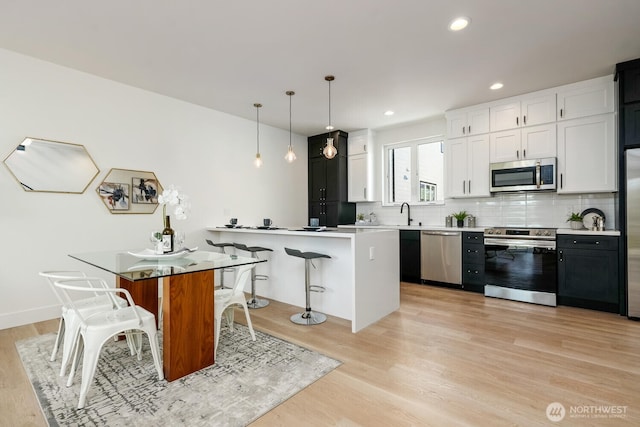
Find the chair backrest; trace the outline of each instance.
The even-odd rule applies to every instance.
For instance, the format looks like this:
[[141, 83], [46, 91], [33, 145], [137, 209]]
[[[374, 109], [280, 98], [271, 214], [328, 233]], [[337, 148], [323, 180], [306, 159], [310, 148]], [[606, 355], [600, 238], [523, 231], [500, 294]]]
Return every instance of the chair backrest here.
[[87, 277], [85, 273], [80, 271], [42, 271], [38, 274], [43, 277], [44, 277], [58, 300], [62, 304], [64, 304], [64, 300], [61, 295], [59, 290], [54, 286], [54, 281], [59, 280], [77, 278]]
[[251, 272], [255, 265], [256, 264], [247, 264], [249, 265], [244, 265], [237, 267], [235, 278], [235, 282], [233, 288], [233, 296], [244, 292], [244, 287], [247, 282], [251, 276]]
[[[135, 314], [139, 324], [142, 324], [142, 320], [138, 312], [134, 302], [130, 294], [126, 289], [120, 288], [109, 288], [103, 279], [94, 277], [82, 277], [80, 278], [71, 278], [55, 280], [53, 284], [59, 290], [65, 304], [76, 311], [77, 316], [83, 326], [86, 326], [86, 319], [82, 316], [81, 311], [77, 309], [73, 299], [69, 296], [69, 291], [89, 292], [93, 293], [111, 295], [111, 297], [117, 293], [121, 293], [125, 295], [129, 305]], [[114, 303], [114, 311], [125, 308]]]

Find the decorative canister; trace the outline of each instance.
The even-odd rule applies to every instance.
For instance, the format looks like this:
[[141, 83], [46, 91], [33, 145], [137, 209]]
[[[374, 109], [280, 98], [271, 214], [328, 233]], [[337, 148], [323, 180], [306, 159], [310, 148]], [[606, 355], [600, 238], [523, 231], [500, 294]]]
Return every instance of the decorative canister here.
[[468, 223], [467, 223], [469, 228], [475, 228], [476, 226], [476, 219], [474, 216], [470, 215], [468, 217]]
[[452, 227], [452, 216], [449, 215], [445, 217], [445, 226], [448, 227]]

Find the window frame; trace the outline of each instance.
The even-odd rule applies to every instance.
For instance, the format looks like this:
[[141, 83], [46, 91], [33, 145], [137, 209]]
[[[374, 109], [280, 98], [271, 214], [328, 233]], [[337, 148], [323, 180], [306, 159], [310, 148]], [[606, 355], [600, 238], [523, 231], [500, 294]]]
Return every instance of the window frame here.
[[[440, 142], [444, 148], [445, 139], [444, 135], [432, 135], [434, 136], [421, 137], [409, 140], [383, 144], [382, 149], [383, 174], [382, 179], [382, 206], [400, 206], [402, 202], [407, 202], [413, 205], [428, 206], [441, 206], [445, 204], [446, 192], [442, 200], [428, 201], [420, 201], [420, 184], [418, 164], [418, 146], [424, 144], [435, 143]], [[392, 188], [390, 164], [390, 154], [392, 149], [410, 147], [411, 165], [411, 200], [395, 201], [391, 201], [392, 195]], [[444, 192], [446, 186], [446, 173], [443, 155], [443, 182], [442, 187]]]

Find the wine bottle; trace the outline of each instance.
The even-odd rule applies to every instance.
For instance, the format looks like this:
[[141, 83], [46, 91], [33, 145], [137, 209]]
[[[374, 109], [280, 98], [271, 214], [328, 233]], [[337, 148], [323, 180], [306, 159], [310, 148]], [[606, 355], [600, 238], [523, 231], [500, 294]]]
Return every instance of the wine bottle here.
[[173, 230], [170, 225], [170, 217], [168, 214], [165, 218], [165, 227], [162, 232], [163, 250], [164, 253], [169, 253], [174, 251], [174, 236], [175, 234]]

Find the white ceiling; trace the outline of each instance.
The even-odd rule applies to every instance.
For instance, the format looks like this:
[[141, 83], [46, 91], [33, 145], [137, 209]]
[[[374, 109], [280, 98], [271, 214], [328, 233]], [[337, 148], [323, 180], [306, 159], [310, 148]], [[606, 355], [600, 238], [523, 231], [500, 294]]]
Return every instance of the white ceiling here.
[[[328, 121], [328, 86], [323, 77], [329, 73], [337, 76], [332, 85], [332, 121], [335, 127], [348, 131], [364, 128], [377, 129], [441, 115], [447, 110], [613, 73], [616, 63], [640, 57], [640, 0], [227, 0], [120, 0], [98, 1], [76, 0], [0, 0], [0, 47], [255, 121], [254, 102], [261, 102], [260, 122], [289, 129], [289, 99], [284, 91], [293, 90], [293, 131], [307, 136], [322, 133]], [[472, 18], [471, 26], [456, 34], [447, 30], [448, 21], [461, 14]], [[501, 91], [490, 91], [487, 87], [497, 80], [505, 84]], [[389, 108], [397, 113], [390, 118], [382, 114]]]

